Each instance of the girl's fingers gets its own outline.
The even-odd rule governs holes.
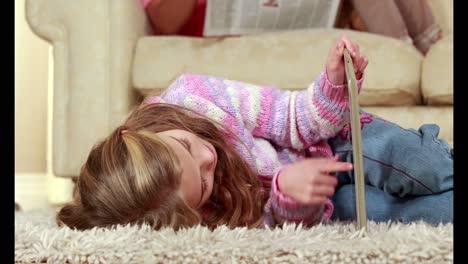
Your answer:
[[[319,185],[323,185],[327,186],[334,187],[338,184],[338,180],[336,176],[331,175],[327,174],[321,174],[321,177],[317,177],[315,181],[314,180],[314,184]]]
[[[338,42],[335,49],[333,51],[332,49],[332,53],[331,57],[336,61],[342,60],[341,59],[343,55],[344,49],[345,44],[341,41],[338,41]]]
[[[340,155],[339,154],[335,154],[333,158],[333,160],[338,161],[340,160]]]
[[[355,51],[350,39],[345,35],[342,35],[340,38],[340,40],[344,42],[346,48],[350,51],[351,55],[354,55]]]
[[[360,58],[361,57],[360,53],[360,49],[358,45],[357,44],[353,44],[353,47],[355,51],[355,56],[356,58]]]
[[[337,55],[338,59],[340,59],[340,61],[343,56],[344,51],[345,47],[345,44],[342,42],[340,42],[340,43]]]
[[[344,45],[344,43],[340,40],[339,40],[336,45],[336,51],[338,52],[343,49]]]
[[[368,64],[368,60],[365,56],[363,59],[363,63],[361,64],[359,70],[360,72],[364,72],[364,71]]]
[[[340,160],[340,156],[337,154],[336,153],[332,159],[333,161],[338,162]],[[323,171],[324,175],[329,175],[331,174],[327,171]],[[320,182],[319,180],[318,182]]]
[[[357,73],[359,69],[361,63],[361,59],[359,58],[358,58],[354,60],[353,63],[354,72]]]
[[[313,197],[319,196],[323,196],[328,197],[333,195],[335,191],[335,188],[331,186],[321,185],[319,185],[314,187],[314,193],[310,195]]]
[[[353,59],[358,58],[360,54],[359,50],[359,46],[353,43],[352,42],[347,35],[342,35],[340,39],[345,43],[345,48],[349,50]]]
[[[365,68],[367,65],[367,60],[366,58],[362,58],[359,65],[357,65],[355,69],[356,69],[356,78],[360,79],[362,75],[363,71],[364,73]]]
[[[328,57],[327,66],[328,70],[333,70],[337,69],[342,62],[341,62],[344,50],[344,44],[342,41],[338,41],[334,48],[331,48],[330,53]]]
[[[331,173],[345,171],[350,171],[353,167],[352,163],[346,162],[335,161],[331,159],[323,159],[319,166],[319,170],[323,171],[321,172]]]
[[[355,73],[359,72],[364,61],[363,55],[362,57],[361,55],[354,66],[355,70]]]

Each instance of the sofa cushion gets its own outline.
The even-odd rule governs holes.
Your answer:
[[[437,124],[440,128],[439,138],[446,140],[453,147],[453,106],[406,106],[404,107],[363,107],[364,110],[377,116],[397,124],[404,128],[412,128],[417,129],[424,124]]]
[[[428,52],[425,59],[423,60],[421,82],[423,98],[426,104],[435,105],[453,105],[453,35],[450,35],[443,38],[432,46]]]
[[[270,85],[286,89],[302,89],[308,86],[324,68],[329,49],[334,41],[344,32],[360,45],[362,53],[370,59],[360,99],[361,105],[409,105],[421,103],[420,84],[420,67],[423,56],[411,45],[392,38],[361,32],[335,29],[331,30],[316,29],[263,34],[239,37],[219,38],[198,38],[167,36],[149,36],[140,38],[136,47],[133,71],[133,86],[138,89],[163,89],[181,74],[187,72],[214,75],[261,85]]]

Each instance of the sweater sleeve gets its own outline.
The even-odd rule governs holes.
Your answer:
[[[349,99],[346,85],[334,85],[329,80],[327,75],[324,71],[318,77],[315,82],[311,83],[306,89],[299,91],[282,90],[275,87],[261,86],[209,76],[190,74],[185,74],[179,77],[165,92],[162,96],[165,101],[188,107],[224,124],[229,124],[229,127],[242,127],[254,136],[267,139],[282,147],[290,147],[300,150],[306,148],[319,141],[333,137],[338,133],[349,119]],[[359,91],[361,89],[363,78],[358,81]]]

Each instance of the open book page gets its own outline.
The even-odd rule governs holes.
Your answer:
[[[277,31],[302,29],[313,28],[333,28],[341,0],[207,0],[207,6],[204,30],[204,36],[239,35]]]

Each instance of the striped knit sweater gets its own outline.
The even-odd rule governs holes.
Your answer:
[[[335,136],[349,120],[348,98],[346,85],[334,85],[329,81],[326,73],[321,73],[317,79],[308,88],[301,91],[294,91],[282,90],[274,87],[262,86],[210,76],[190,74],[183,74],[171,84],[160,97],[152,97],[148,103],[162,102],[174,104],[186,107],[222,124],[236,134],[243,143],[231,138],[232,144],[236,150],[247,162],[260,179],[266,181],[271,181],[272,190],[264,209],[264,225],[273,227],[285,221],[305,224],[309,226],[329,219],[333,211],[333,204],[329,199],[323,206],[310,206],[302,205],[280,191],[277,184],[277,178],[281,170],[285,166],[308,156],[318,156],[333,157],[332,151],[326,140]],[[363,78],[357,82],[360,90]]]

